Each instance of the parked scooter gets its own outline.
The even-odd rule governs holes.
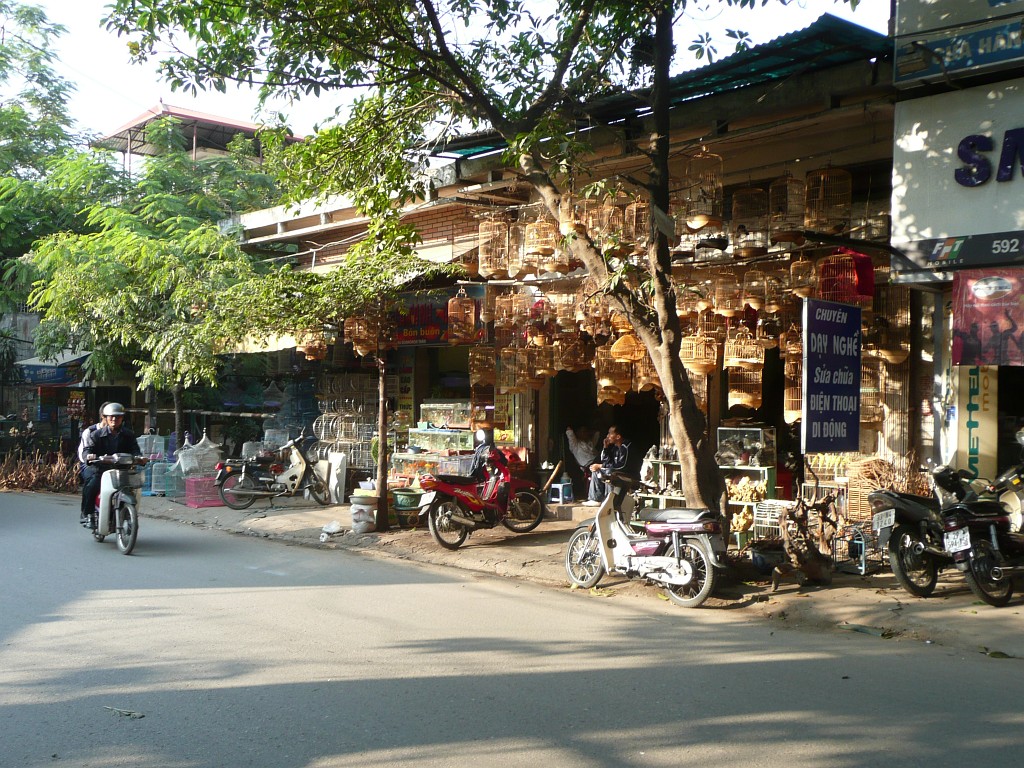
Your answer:
[[[443,548],[457,550],[473,531],[493,528],[500,524],[516,533],[530,532],[539,525],[545,515],[545,505],[539,494],[535,483],[512,475],[509,463],[503,453],[490,443],[482,443],[477,449],[471,474],[467,476],[423,474],[419,477],[419,486],[426,491],[420,499],[420,516],[427,516],[429,529],[434,540]]]
[[[229,459],[217,464],[215,482],[221,499],[231,509],[245,509],[252,505],[257,498],[268,498],[299,495],[308,490],[311,496],[318,504],[327,505],[331,500],[328,481],[320,476],[313,461],[308,456],[309,445],[317,441],[315,437],[306,437],[304,428],[298,436],[287,442],[277,451],[276,455],[255,457],[246,459]],[[288,463],[283,463],[282,458],[287,459]]]
[[[873,516],[872,527],[882,539],[888,530],[888,551],[890,567],[898,583],[910,594],[920,597],[929,597],[935,588],[940,570],[953,564],[952,556],[944,550],[941,505],[937,496],[928,497],[881,489],[870,492],[868,499]]]
[[[1014,578],[1024,573],[1024,535],[1021,531],[1021,495],[1024,491],[1024,461],[1003,473],[984,490],[999,499],[968,499],[943,511],[943,523],[945,534],[945,548],[952,553],[956,567],[963,573],[970,589],[983,602],[998,607],[1006,605],[1014,593]],[[1024,428],[1016,433],[1016,440],[1024,447]],[[961,472],[957,477],[962,483],[965,477]],[[950,478],[945,485],[952,487],[953,482]]]
[[[131,554],[137,541],[139,520],[139,492],[144,480],[143,466],[148,462],[147,458],[126,453],[117,453],[90,458],[87,463],[91,465],[108,465],[110,469],[103,472],[94,510],[90,515],[86,526],[97,541],[102,542],[108,535],[115,534],[119,551],[126,555]]]
[[[674,603],[684,607],[699,607],[713,592],[718,571],[725,568],[724,556],[726,549],[722,518],[710,510],[679,508],[641,510],[635,513],[639,501],[633,492],[643,487],[641,483],[620,473],[613,473],[607,480],[608,491],[593,520],[578,527],[569,539],[565,560],[565,568],[571,583],[583,588],[590,588],[596,585],[605,573],[616,573],[631,578],[643,578],[666,587],[666,596]],[[627,522],[633,514],[644,526],[644,533],[634,532]]]

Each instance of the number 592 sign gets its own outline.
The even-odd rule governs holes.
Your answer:
[[[855,306],[812,299],[806,299],[804,305],[803,367],[802,446],[804,453],[858,451],[859,445],[861,370],[861,309]]]

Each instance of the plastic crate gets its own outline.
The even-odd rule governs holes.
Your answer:
[[[474,455],[464,455],[441,457],[438,461],[438,466],[437,473],[444,474],[462,476],[468,476],[472,470]]]
[[[185,505],[192,508],[223,506],[223,502],[220,497],[213,477],[186,477],[185,482]]]

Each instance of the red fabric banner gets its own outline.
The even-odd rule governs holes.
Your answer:
[[[955,273],[953,284],[953,326],[952,365],[977,365],[1024,366],[1024,268],[1000,268],[980,270],[965,270]]]

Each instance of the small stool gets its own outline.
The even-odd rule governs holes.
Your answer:
[[[550,489],[550,499],[551,503],[560,504],[564,504],[571,503],[574,499],[573,488],[571,483],[558,483],[552,485]]]

